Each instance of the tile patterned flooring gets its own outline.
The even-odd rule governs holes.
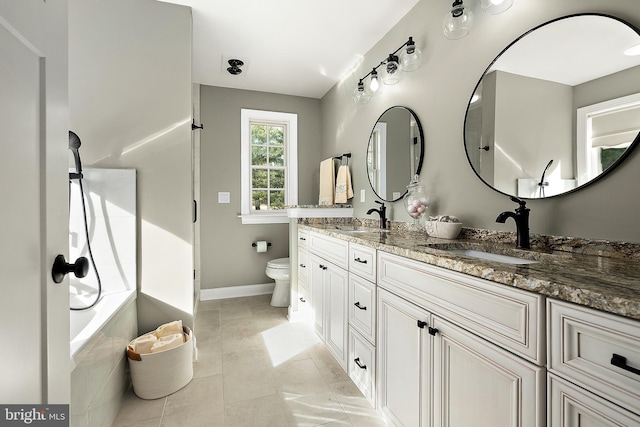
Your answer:
[[[372,427],[385,425],[381,418],[369,404],[313,331],[311,325],[303,323],[289,323],[286,317],[287,309],[270,307],[270,295],[201,302],[194,330],[200,359],[194,365],[194,378],[186,387],[167,397],[155,400],[142,400],[129,390],[112,427],[173,427],[223,426],[227,427],[352,426]]]

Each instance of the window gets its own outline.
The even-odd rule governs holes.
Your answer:
[[[281,208],[297,204],[297,114],[292,114],[257,110],[241,109],[241,159],[242,163],[241,216],[243,224],[270,223],[279,223],[288,222],[287,212]]]

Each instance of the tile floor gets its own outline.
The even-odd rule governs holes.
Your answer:
[[[333,426],[384,426],[383,422],[314,333],[310,325],[302,323],[289,323],[286,317],[287,309],[270,307],[270,295],[201,302],[194,329],[200,358],[194,365],[194,378],[186,387],[167,397],[155,400],[141,400],[130,389],[112,427],[132,427],[171,426],[190,427],[209,426],[242,427]]]

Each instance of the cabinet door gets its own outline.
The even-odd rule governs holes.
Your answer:
[[[345,370],[347,370],[348,315],[347,307],[348,275],[347,271],[331,263],[324,263],[324,277],[324,291],[325,317],[326,321],[325,326],[325,342],[329,350]]]
[[[310,289],[311,295],[312,318],[315,330],[319,336],[324,342],[325,336],[324,301],[324,268],[326,268],[326,261],[314,255],[309,255],[309,261],[308,284]]]
[[[549,374],[549,417],[550,427],[640,427],[640,417],[589,392],[553,374]]]
[[[545,425],[545,370],[488,342],[453,324],[434,316],[433,327],[438,331],[430,330],[436,335],[433,342],[434,402],[434,427],[541,427]]]
[[[377,371],[376,375],[378,408],[389,424],[398,426],[415,427],[430,427],[430,372],[429,367],[431,347],[427,326],[430,316],[428,312],[382,289],[378,289],[378,300]]]

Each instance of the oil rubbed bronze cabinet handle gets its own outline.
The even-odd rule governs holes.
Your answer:
[[[362,369],[365,369],[366,371],[366,365],[364,365],[361,363],[359,358],[355,358],[354,361],[357,366]]]
[[[366,306],[361,306],[359,301],[355,303],[354,302],[354,306],[355,306],[360,309],[362,310],[366,310],[367,309]]]
[[[359,263],[366,264],[367,264],[367,259],[363,260],[358,257],[359,258],[355,258],[354,261]]]
[[[613,365],[620,368],[638,375],[640,375],[640,369],[634,368],[626,364],[626,357],[617,354],[613,354],[612,356],[611,363]]]

